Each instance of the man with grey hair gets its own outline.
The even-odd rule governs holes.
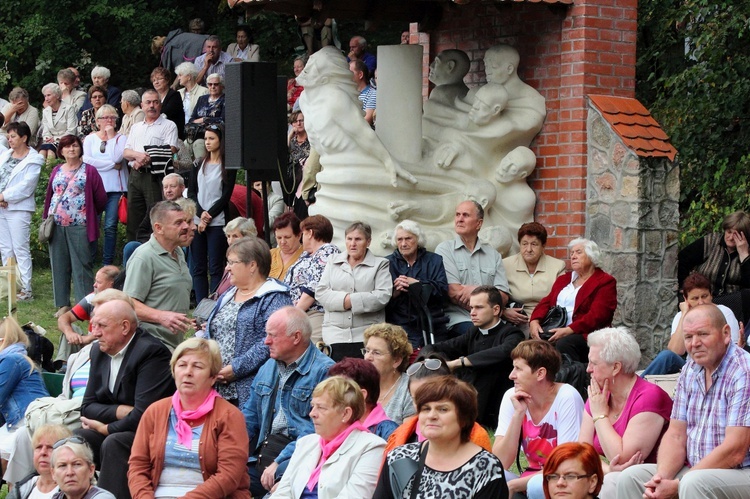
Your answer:
[[[91,349],[90,373],[81,408],[81,428],[75,433],[85,439],[94,452],[95,463],[100,471],[98,485],[119,498],[130,498],[127,479],[127,462],[138,424],[143,413],[149,405],[158,400],[173,395],[175,388],[169,365],[171,354],[163,344],[139,327],[132,300],[123,292],[113,289],[109,289],[97,294],[92,300],[94,311],[91,323],[92,335],[98,339]]]
[[[204,45],[204,53],[196,58],[194,62],[195,66],[199,69],[197,80],[198,84],[205,84],[207,76],[215,73],[221,75],[222,79],[225,77],[226,64],[232,62],[232,58],[228,53],[221,50],[221,41],[219,37],[215,35],[211,35],[207,39]]]
[[[286,306],[274,312],[267,321],[265,344],[269,347],[270,358],[259,370],[253,382],[250,397],[242,408],[251,444],[251,454],[248,467],[251,480],[251,493],[253,497],[260,497],[266,494],[283,474],[295,449],[296,439],[314,432],[314,427],[309,417],[311,396],[316,385],[327,377],[328,369],[334,362],[318,350],[310,340],[312,329],[306,313],[292,306]],[[268,465],[265,458],[273,447],[283,449],[276,455],[269,456],[273,461]],[[261,454],[264,459],[259,461]]]
[[[456,209],[454,221],[456,236],[454,240],[441,242],[436,248],[435,252],[442,257],[448,281],[448,296],[450,303],[446,309],[449,319],[448,327],[453,335],[463,334],[471,329],[472,324],[469,312],[471,292],[477,287],[483,285],[495,286],[501,293],[505,304],[508,298],[509,288],[501,255],[490,245],[479,240],[479,232],[482,226],[484,215],[484,208],[474,200],[460,202]]]
[[[141,106],[145,113],[145,120],[133,125],[128,136],[124,156],[132,168],[128,183],[128,214],[127,235],[128,241],[135,240],[138,227],[153,205],[162,199],[161,184],[165,172],[164,168],[155,166],[150,155],[146,151],[146,146],[171,146],[171,153],[176,153],[179,147],[177,126],[161,114],[161,99],[155,90],[149,89],[144,92],[141,99]]]
[[[355,60],[359,60],[363,61],[367,68],[370,75],[373,75],[377,66],[377,61],[375,55],[366,51],[367,47],[367,42],[365,38],[361,36],[355,36],[350,39],[349,46],[349,51],[347,59],[347,63]]]
[[[150,214],[153,232],[148,241],[136,249],[127,262],[125,283],[123,289],[134,301],[136,312],[142,328],[160,340],[172,350],[182,341],[184,333],[194,324],[186,315],[189,309],[192,280],[182,248],[190,238],[190,221],[184,211],[174,201],[161,201],[152,208]]]

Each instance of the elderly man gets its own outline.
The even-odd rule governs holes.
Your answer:
[[[721,311],[713,304],[695,306],[685,313],[682,326],[685,347],[690,356],[678,379],[670,423],[658,450],[657,463],[629,467],[623,471],[618,482],[618,498],[625,499],[645,498],[718,499],[747,498],[750,487],[750,355],[732,343],[730,330]]]
[[[347,59],[347,61],[361,60],[366,66],[370,75],[374,74],[377,64],[376,56],[373,54],[366,51],[367,47],[367,42],[365,38],[361,36],[355,36],[350,39],[349,46],[350,50]]]
[[[454,226],[457,237],[453,240],[441,242],[434,251],[442,257],[448,280],[448,296],[451,303],[446,309],[449,319],[448,327],[454,335],[463,334],[473,328],[469,312],[471,292],[478,286],[489,285],[496,287],[503,295],[503,303],[507,302],[509,290],[501,255],[490,245],[481,241],[478,236],[484,217],[484,210],[480,204],[475,201],[463,201],[456,207]]]
[[[251,479],[251,494],[255,497],[261,497],[266,494],[285,471],[296,445],[296,439],[314,432],[314,427],[309,417],[311,396],[315,386],[327,376],[327,372],[333,361],[318,350],[310,340],[312,329],[307,315],[296,307],[287,306],[273,313],[266,323],[266,344],[269,348],[271,358],[260,368],[252,384],[250,397],[241,410],[245,417],[252,450],[249,462],[249,471]],[[262,470],[258,461],[260,454],[267,455],[272,448],[281,449],[266,468]]]
[[[218,74],[224,79],[227,63],[232,62],[232,58],[228,53],[221,50],[221,41],[219,37],[215,35],[211,35],[207,39],[204,45],[205,52],[194,60],[194,64],[199,70],[197,78],[198,83],[204,85],[208,75]]]
[[[181,247],[186,245],[191,236],[188,216],[177,203],[170,201],[158,202],[151,210],[150,215],[153,233],[148,241],[135,250],[127,263],[124,291],[133,298],[136,312],[142,328],[160,340],[172,350],[183,340],[183,335],[193,324],[187,316],[190,304],[190,291],[192,287],[192,279]]]
[[[499,408],[504,392],[513,386],[508,377],[513,367],[510,353],[525,337],[523,332],[514,325],[501,320],[503,309],[503,296],[493,285],[475,287],[470,296],[470,315],[473,326],[465,335],[424,347],[420,355],[424,355],[434,352],[440,352],[449,358],[448,367],[462,379],[474,385],[478,393],[478,422],[489,427],[497,425]]]
[[[166,172],[166,165],[152,160],[151,154],[146,152],[146,146],[168,146],[173,154],[178,151],[178,131],[176,125],[161,114],[161,100],[156,90],[146,90],[143,94],[141,100],[141,106],[145,113],[145,120],[133,125],[129,134],[124,155],[132,168],[128,183],[128,214],[127,235],[128,241],[135,240],[138,227],[154,204],[161,200],[161,182]]]
[[[376,89],[369,85],[369,71],[363,61],[359,60],[352,60],[349,64],[350,71],[352,72],[352,79],[356,86],[359,93],[358,97],[362,104],[362,109],[365,114],[365,119],[371,127],[374,122],[376,106],[376,98],[377,94]]]
[[[130,498],[127,480],[127,463],[137,427],[143,413],[148,406],[158,400],[173,395],[175,388],[169,365],[171,356],[169,350],[139,327],[132,300],[122,292],[112,289],[99,294],[93,299],[94,313],[92,321],[92,334],[99,341],[92,346],[89,378],[81,408],[81,428],[75,432],[87,441],[94,452],[95,461],[100,471],[98,485],[120,498]]]
[[[111,72],[108,68],[101,66],[97,66],[92,69],[91,78],[94,86],[99,86],[107,90],[107,103],[115,107],[119,111],[121,92],[117,87],[109,85],[109,80],[111,76]],[[80,121],[82,112],[92,107],[92,103],[87,95],[83,105],[78,112],[77,116]]]

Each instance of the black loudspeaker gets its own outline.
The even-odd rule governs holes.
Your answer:
[[[227,64],[225,78],[226,97],[225,112],[225,156],[228,169],[244,169],[248,171],[248,181],[279,181],[281,168],[286,169],[288,152],[286,141],[287,130],[286,107],[286,86],[285,79],[277,76],[277,67],[275,63],[243,62]],[[280,80],[284,80],[284,86],[279,85]]]

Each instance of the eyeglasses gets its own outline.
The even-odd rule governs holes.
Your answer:
[[[233,266],[237,264],[241,264],[246,263],[238,260],[237,260],[227,260],[227,266]]]
[[[107,145],[107,141],[101,141],[99,151],[100,149],[100,153],[104,154],[106,150]]]
[[[386,353],[376,350],[365,348],[363,348],[360,350],[363,356],[367,356],[365,355],[370,354],[376,357],[381,357],[385,355],[386,355]]]
[[[208,126],[207,125],[206,130],[217,131],[221,131],[221,129],[220,125],[214,124],[212,124]]]
[[[300,124],[304,123],[304,120],[302,119],[298,119],[298,120],[291,122],[293,123]]]
[[[79,436],[76,435],[59,440],[53,445],[53,449],[56,449],[68,443],[80,444],[82,445],[87,444],[86,440]]]
[[[591,474],[587,474],[579,475],[570,473],[562,475],[558,474],[552,474],[544,475],[544,479],[549,483],[557,482],[561,478],[567,483],[571,483],[592,476]]]
[[[427,359],[410,365],[406,372],[408,376],[413,376],[423,367],[431,371],[435,371],[441,368],[442,362],[440,359]]]
[[[221,86],[221,83],[215,82],[211,82],[207,83],[207,86]]]

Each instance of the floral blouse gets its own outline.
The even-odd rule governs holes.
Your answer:
[[[95,116],[95,112],[94,108],[90,108],[83,111],[78,126],[78,133],[80,138],[84,139],[93,132],[99,131]]]
[[[327,243],[322,246],[312,254],[304,252],[288,271],[285,278],[285,283],[290,287],[290,293],[293,303],[296,304],[300,299],[303,292],[315,298],[315,290],[319,282],[323,272],[330,257],[341,252],[334,244]],[[309,310],[314,311],[324,312],[323,306],[316,300]]]
[[[73,171],[66,172],[61,169],[59,170],[52,181],[52,197],[49,205],[55,209],[53,214],[56,225],[65,226],[86,226],[85,188],[87,175],[84,162],[80,167]]]

